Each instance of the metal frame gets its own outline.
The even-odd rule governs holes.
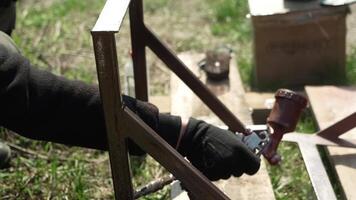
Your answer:
[[[146,62],[145,47],[149,47],[194,93],[233,131],[240,132],[245,132],[245,127],[233,113],[215,96],[207,88],[148,27],[144,23],[142,0],[107,0],[105,5],[91,33],[93,41],[98,75],[100,92],[104,109],[109,147],[109,153],[116,199],[134,199],[130,168],[127,149],[127,140],[132,140],[141,147],[183,183],[195,198],[199,198],[198,194],[204,194],[204,199],[228,199],[228,197],[224,194],[168,144],[153,130],[122,103],[120,82],[115,39],[115,34],[119,32],[122,22],[128,8],[129,9],[131,34],[133,64],[134,68],[136,98],[147,101],[148,97]],[[336,199],[336,198],[317,149],[316,145],[333,146],[356,147],[356,141],[347,141],[337,137],[356,126],[356,113],[330,127],[312,135],[308,134],[295,133],[285,134],[284,141],[298,142],[300,149],[312,183],[318,199]]]
[[[146,27],[143,21],[143,7],[142,0],[107,0],[107,1],[92,31],[91,30],[99,82],[99,87],[104,109],[109,147],[109,153],[116,199],[133,199],[134,197],[131,179],[131,175],[127,149],[127,140],[132,140],[142,148],[184,184],[191,193],[194,198],[199,198],[199,194],[204,194],[204,199],[230,199],[223,193],[195,168],[190,164],[175,150],[168,144],[153,130],[122,103],[121,91],[115,39],[115,34],[119,32],[122,22],[128,8],[129,9],[132,40],[132,54],[134,70],[136,98],[143,100],[148,100],[145,47],[149,47],[175,74],[187,84],[202,100],[232,131],[245,132],[245,127],[219,99],[211,93],[203,83],[176,57],[172,51],[157,38],[151,30]]]
[[[347,147],[356,148],[356,140],[346,140],[338,137],[350,130],[356,127],[356,112],[330,126],[314,134],[292,133],[285,134],[283,138],[284,141],[295,142],[297,143],[304,161],[307,170],[316,195],[319,200],[330,200],[337,199],[332,186],[328,177],[326,170],[319,153],[316,145],[328,146],[332,146]]]

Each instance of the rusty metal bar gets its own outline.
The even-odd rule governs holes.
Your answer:
[[[127,107],[123,110],[125,111],[125,116],[123,116],[125,120],[125,130],[129,133],[128,137],[131,139],[142,148],[162,165],[184,184],[192,193],[194,195],[199,199],[203,196],[200,195],[204,194],[204,199],[219,200],[230,199],[223,193],[202,174],[195,167],[190,164],[172,147],[165,141],[153,130],[143,121]]]
[[[120,85],[115,37],[115,33],[119,31],[130,2],[130,0],[123,0],[119,1],[115,0],[107,0],[105,5],[92,31],[92,36],[100,91],[104,112],[108,140],[110,161],[115,195],[115,199],[133,199],[133,189],[131,179],[131,173],[126,145],[125,132],[122,125],[122,107],[121,90]]]
[[[245,132],[245,126],[216,96],[212,94],[210,90],[194,75],[187,67],[166,45],[162,43],[154,33],[145,26],[145,34],[147,45],[167,66],[170,69],[200,98],[229,128],[230,130],[238,132]]]
[[[119,31],[126,8],[129,4],[129,1],[122,1],[108,0],[92,32],[97,69],[100,91],[104,109],[109,147],[109,152],[116,199],[134,199],[131,179],[131,175],[126,140],[131,139],[150,154],[184,183],[188,189],[194,193],[193,196],[200,198],[202,193],[208,199],[228,200],[229,198],[224,194],[204,176],[188,162],[145,123],[127,108],[123,107],[121,96],[120,79],[118,68],[116,47],[114,34]],[[136,0],[130,5],[131,17],[133,21],[131,30],[134,36],[132,44],[134,49],[133,58],[136,66],[136,75],[135,79],[138,80],[143,76],[146,81],[146,73],[141,73],[144,68],[137,68],[142,64],[145,66],[144,38],[139,27],[143,28],[142,4],[142,0]],[[141,88],[138,93],[141,99],[147,98],[147,83],[145,88],[145,84],[139,83],[135,85]],[[118,21],[111,16],[119,17]],[[144,93],[146,90],[146,97]]]
[[[143,4],[142,0],[132,0],[129,7],[130,23],[131,35],[132,55],[132,59],[134,68],[135,92],[136,98],[144,101],[148,101],[148,95],[147,76],[146,59],[144,29],[144,24],[143,19],[144,21],[143,10]]]
[[[133,199],[133,192],[131,179],[131,175],[124,132],[128,131],[123,126],[122,103],[118,67],[116,49],[115,37],[113,32],[99,32],[93,31],[92,34],[96,61],[100,92],[104,110],[109,148],[110,161],[116,199]]]
[[[318,132],[317,135],[318,135],[325,138],[332,139],[336,139],[341,135],[350,130],[356,127],[356,112],[355,112],[350,115],[328,127]]]

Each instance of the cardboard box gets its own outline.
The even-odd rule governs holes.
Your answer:
[[[254,33],[254,80],[258,88],[300,87],[309,84],[325,84],[340,83],[345,77],[345,49],[346,27],[345,19],[349,9],[347,6],[331,7],[321,7],[317,0],[309,2],[294,2],[279,0],[249,0],[250,9]]]

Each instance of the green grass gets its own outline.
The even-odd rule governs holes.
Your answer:
[[[246,0],[239,1],[231,0],[218,0],[211,3],[213,7],[213,11],[215,19],[215,23],[213,23],[211,29],[213,34],[218,37],[222,37],[226,38],[226,42],[231,43],[236,55],[238,67],[240,72],[241,78],[247,89],[249,89],[253,82],[252,63],[252,31],[250,19],[246,18],[249,12],[248,8],[248,4]]]
[[[162,9],[166,7],[169,1],[167,0],[150,0],[149,2],[145,1],[142,2],[144,2],[144,6],[145,12],[149,12],[154,13],[158,12]]]
[[[44,142],[33,141],[18,137],[2,131],[1,138],[6,138],[7,142],[14,144],[48,157],[47,159],[39,158],[33,154],[27,154],[19,151],[13,150],[13,157],[11,161],[11,167],[0,171],[1,180],[0,185],[0,196],[4,199],[44,199],[48,198],[57,199],[64,199],[62,198],[75,199],[106,198],[112,198],[112,192],[103,193],[97,194],[96,191],[103,186],[109,187],[110,175],[108,169],[108,164],[105,158],[106,154],[92,150],[80,148],[71,148],[61,145]],[[98,171],[101,167],[104,170]]]
[[[356,47],[353,47],[351,51],[347,57],[346,68],[346,76],[348,84],[353,85],[355,85],[356,83]]]
[[[58,74],[61,74],[68,70],[67,67],[86,66],[95,66],[92,57],[92,50],[91,37],[89,33],[105,1],[103,0],[91,0],[87,1],[69,0],[60,1],[58,0],[52,0],[47,5],[39,3],[35,6],[22,1],[18,3],[17,28],[13,35],[15,41],[21,49],[23,54],[30,59],[33,64],[43,69],[46,69]],[[86,71],[92,70],[87,68]]]
[[[212,31],[215,35],[220,36],[228,37],[232,41],[239,41],[244,42],[248,40],[251,36],[251,31],[249,19],[245,18],[248,13],[248,8],[247,1],[243,0],[242,1],[228,0],[217,0],[212,3],[214,10],[213,10],[215,18],[215,22],[212,26]]]

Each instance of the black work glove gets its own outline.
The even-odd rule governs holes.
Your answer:
[[[230,131],[221,129],[202,121],[191,118],[188,124],[187,130],[182,142],[182,147],[178,150],[189,159],[192,164],[211,180],[227,179],[232,175],[237,177],[242,175],[244,173],[251,175],[255,174],[258,170],[260,166],[260,159],[252,153],[244,143]]]

